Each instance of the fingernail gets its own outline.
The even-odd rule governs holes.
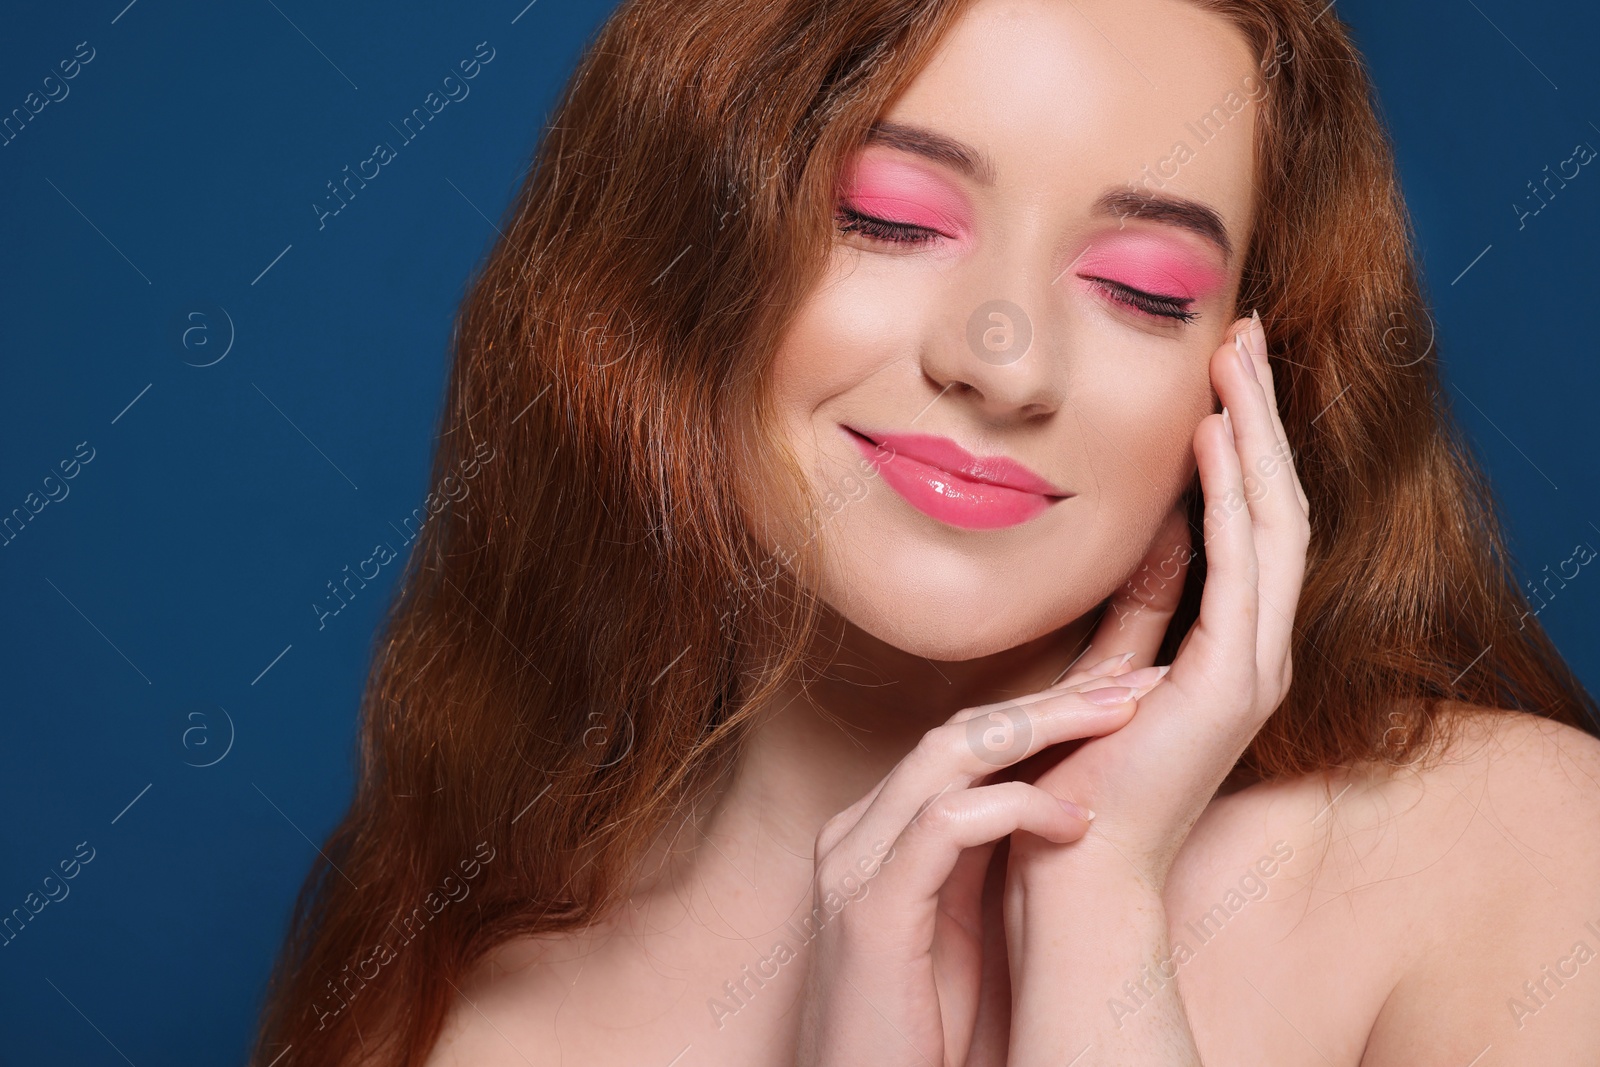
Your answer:
[[[1249,336],[1248,340],[1255,355],[1265,359],[1267,354],[1264,330],[1258,311],[1252,310],[1251,316],[1252,323],[1248,330]]]
[[[1130,651],[1106,661],[1105,665],[1107,670],[1114,670],[1127,664],[1135,655],[1136,651]]]
[[[1159,668],[1151,668],[1157,672],[1153,680],[1147,681],[1138,687],[1135,693],[1135,700],[1141,699],[1154,689],[1165,676],[1170,669],[1170,666],[1163,666]]]
[[[1068,813],[1087,822],[1092,821],[1095,817],[1095,813],[1091,810],[1080,806],[1070,801],[1063,798],[1058,798],[1059,802]]]
[[[1245,346],[1244,331],[1235,334],[1235,345],[1236,353],[1241,364],[1252,379],[1259,381],[1259,377],[1252,359],[1246,351]]]
[[[1062,684],[1069,684],[1074,687],[1080,685],[1106,677],[1114,675],[1123,668],[1136,653],[1131,651],[1126,653],[1110,657],[1080,671],[1068,671],[1073,675],[1078,677],[1078,681]]]
[[[1228,408],[1224,405],[1221,414],[1230,439],[1234,439],[1234,431],[1231,421],[1231,417]]]
[[[1168,668],[1151,666],[1138,669],[1119,676],[1117,680],[1119,684],[1136,689],[1152,684],[1160,680]]]
[[[1119,685],[1099,688],[1087,691],[1080,694],[1085,700],[1098,705],[1117,705],[1127,703],[1133,696],[1135,689]]]
[[[1132,658],[1135,653],[1130,651],[1126,653],[1109,657],[1085,669],[1081,673],[1090,678],[1099,677],[1111,673],[1124,665]]]

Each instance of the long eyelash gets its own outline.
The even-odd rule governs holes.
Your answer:
[[[859,233],[872,238],[898,244],[921,244],[932,240],[941,235],[936,231],[907,224],[890,222],[869,216],[841,204],[836,210],[836,220],[843,233]]]
[[[1197,313],[1186,310],[1191,300],[1161,296],[1144,292],[1107,279],[1089,278],[1113,300],[1147,314],[1192,324],[1199,317]]]
[[[902,223],[893,223],[867,215],[842,204],[836,209],[836,220],[843,233],[859,233],[872,238],[898,244],[923,244],[939,236],[937,231]],[[1186,324],[1196,321],[1199,315],[1186,309],[1191,300],[1151,294],[1107,279],[1089,278],[1112,299],[1146,314],[1182,322]]]

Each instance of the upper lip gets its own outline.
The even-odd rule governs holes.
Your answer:
[[[950,438],[929,434],[880,432],[844,425],[845,429],[877,445],[885,446],[895,453],[966,479],[1050,497],[1067,497],[1073,494],[1054,485],[1023,464],[1006,456],[976,456]]]

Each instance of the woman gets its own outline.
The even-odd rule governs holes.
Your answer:
[[[426,527],[370,679],[357,795],[302,896],[256,1052],[257,1062],[428,1064],[1558,1063],[1600,1048],[1600,851],[1600,744],[1582,730],[1595,707],[1541,630],[1505,559],[1488,492],[1441,405],[1403,208],[1357,54],[1333,11],[1297,0],[882,0],[645,2],[624,3],[582,60],[498,245],[464,306],[437,471],[488,453],[469,501]]]

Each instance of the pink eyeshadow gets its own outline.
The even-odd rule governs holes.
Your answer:
[[[1173,239],[1156,234],[1121,232],[1094,241],[1073,267],[1074,272],[1105,278],[1152,294],[1194,299],[1200,299],[1222,285],[1225,279],[1223,273]]]
[[[863,157],[841,183],[841,199],[849,206],[865,214],[888,221],[929,228],[953,237],[964,236],[969,230],[969,210],[964,197],[947,182],[912,164],[890,159]]]

